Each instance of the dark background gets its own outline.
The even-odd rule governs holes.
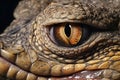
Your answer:
[[[9,25],[14,18],[13,16],[13,12],[18,3],[18,1],[21,1],[19,0],[0,0],[0,33],[2,33],[4,29],[8,26],[9,26]]]

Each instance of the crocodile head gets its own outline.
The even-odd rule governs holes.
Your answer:
[[[103,0],[68,0],[64,1],[54,0],[53,1],[45,0],[50,5],[47,5],[38,12],[35,12],[42,6],[39,4],[45,4],[39,0],[35,2],[31,0],[29,1],[24,1],[20,2],[19,6],[21,5],[25,6],[28,5],[30,6],[24,9],[21,7],[17,8],[15,16],[16,18],[3,34],[0,35],[0,46],[1,50],[0,55],[0,75],[9,79],[18,80],[89,80],[107,80],[105,79],[120,80],[120,8],[120,4],[118,0],[111,1]],[[38,7],[38,9],[33,9]],[[34,5],[29,5],[32,4],[34,3]]]

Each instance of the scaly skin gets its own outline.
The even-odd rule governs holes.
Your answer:
[[[120,80],[120,0],[22,0],[19,4],[14,13],[15,19],[7,29],[0,36],[0,76],[0,80],[91,80],[89,79],[96,80]],[[49,37],[50,33],[48,28],[53,27],[55,23],[59,25],[59,23],[63,23],[86,24],[90,31],[94,28],[95,32],[91,34],[84,42],[79,45],[72,47],[68,47],[60,46],[52,41]]]

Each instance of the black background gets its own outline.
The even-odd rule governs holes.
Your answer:
[[[9,25],[14,18],[13,16],[13,12],[18,3],[18,1],[21,1],[19,0],[0,0],[0,33],[2,33],[4,29],[8,26],[9,26]]]

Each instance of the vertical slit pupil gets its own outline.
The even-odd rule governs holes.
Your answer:
[[[65,27],[65,33],[67,37],[70,37],[71,33],[71,25],[70,24],[66,24]]]

